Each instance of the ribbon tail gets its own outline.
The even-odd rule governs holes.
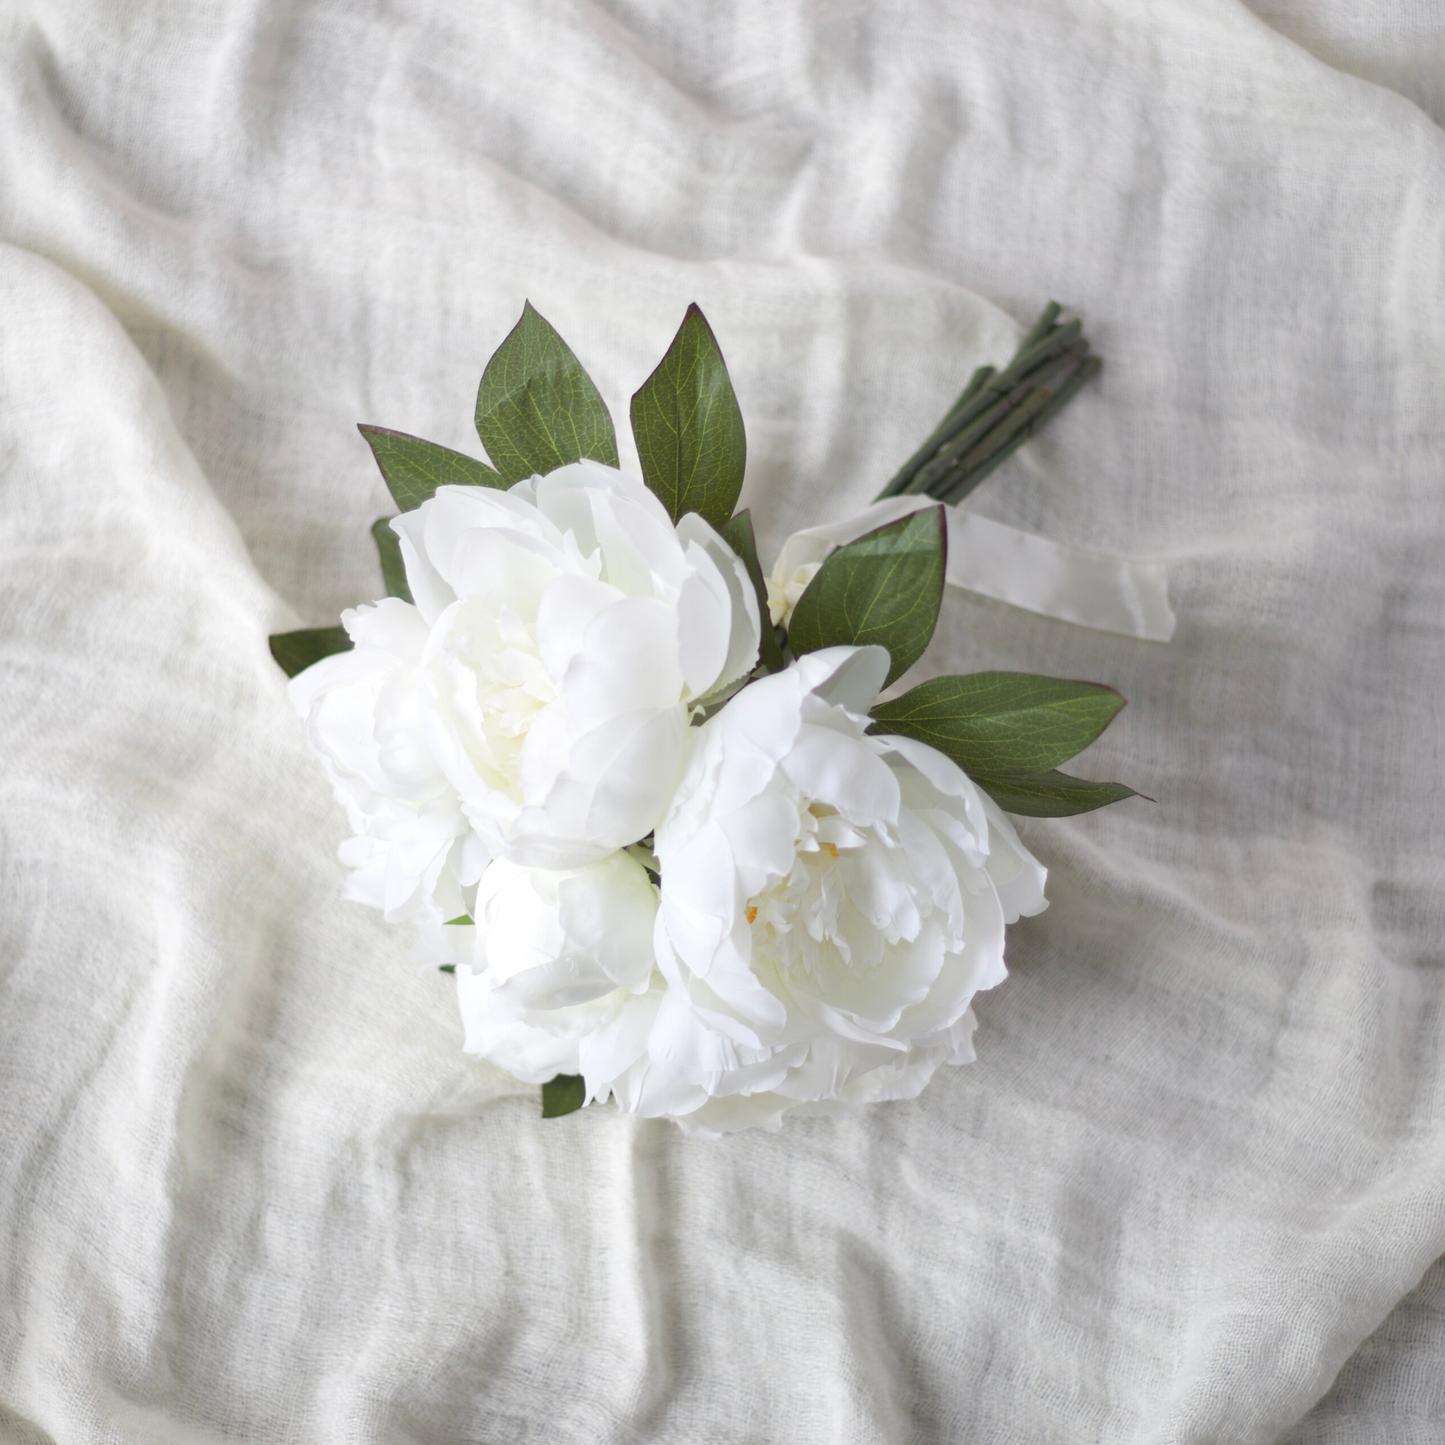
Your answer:
[[[1095,629],[1151,641],[1169,641],[1177,621],[1168,601],[1166,567],[1161,563],[1103,556],[1084,552],[950,506],[948,510],[947,583],[1043,615]]]
[[[1168,600],[1166,567],[1162,563],[1104,556],[1075,549],[947,505],[948,553],[946,580],[951,585],[1049,617],[1087,627],[1150,641],[1169,641],[1177,622]],[[875,503],[854,517],[797,532],[785,543],[773,573],[782,585],[800,566],[820,562],[832,549],[911,513],[940,504],[928,496],[899,496]]]

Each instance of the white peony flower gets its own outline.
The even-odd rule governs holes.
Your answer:
[[[476,883],[488,856],[469,828],[457,794],[432,755],[421,722],[420,658],[427,644],[427,630],[415,608],[394,598],[342,614],[354,649],[324,659],[291,679],[287,694],[305,720],[310,744],[321,758],[355,835],[340,846],[340,858],[352,871],[346,884],[346,897],[384,910],[390,920],[418,916],[453,917],[468,910],[462,889]]]
[[[757,599],[743,564],[704,520],[690,513],[676,526],[643,482],[585,460],[503,490],[447,485],[421,507],[395,520],[415,607],[393,599],[342,614],[355,650],[323,660],[293,679],[290,692],[359,835],[343,847],[343,860],[358,870],[350,892],[403,918],[420,907],[434,918],[456,916],[489,857],[554,868],[581,867],[645,836],[662,816],[686,757],[690,714],[743,678],[756,661],[760,633]]]
[[[690,513],[674,527],[664,507],[642,482],[594,462],[582,461],[502,490],[445,486],[424,506],[395,520],[411,590],[429,634],[420,665],[422,724],[437,762],[457,792],[469,822],[491,855],[537,866],[567,868],[598,859],[647,835],[667,805],[685,756],[690,710],[745,675],[756,660],[760,633],[757,600],[743,564],[704,520]]]
[[[543,1083],[560,1073],[583,1074],[590,1099],[629,1095],[628,1074],[639,1070],[664,986],[654,967],[653,940],[658,892],[644,868],[626,852],[618,852],[578,870],[531,869],[500,860],[489,865],[477,890],[475,924],[429,929],[427,942],[457,965],[457,985],[467,1051],[485,1057],[527,1082]]]
[[[915,1096],[942,1062],[969,1061],[973,994],[1004,979],[1004,924],[1043,909],[1045,873],[1000,811],[946,756],[911,739],[865,736],[866,717],[889,666],[884,649],[838,647],[803,656],[784,672],[751,684],[703,726],[673,804],[655,836],[662,881],[656,940],[657,960],[668,985],[623,1107],[674,1115],[686,1129],[714,1133],[760,1124],[775,1128],[786,1111],[832,1112],[866,1102]]]
[[[774,572],[766,579],[767,598],[770,620],[774,626],[788,627],[797,604],[803,594],[821,569],[822,561],[807,561],[799,564],[790,571],[783,572],[780,564],[775,566]]]

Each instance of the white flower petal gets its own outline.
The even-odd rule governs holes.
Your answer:
[[[391,527],[398,536],[409,588],[422,621],[429,628],[456,599],[456,595],[429,558],[424,539],[425,519],[414,509],[391,520]]]
[[[1047,871],[1025,848],[1012,824],[994,801],[986,795],[981,795],[981,804],[988,822],[991,846],[987,870],[997,890],[1006,923],[1014,923],[1020,916],[1034,916],[1048,907],[1044,892]]]
[[[545,671],[557,684],[565,677],[568,667],[583,649],[588,627],[596,617],[611,605],[622,600],[625,594],[607,583],[577,574],[562,574],[545,591],[537,611],[536,634],[537,650]]]
[[[804,726],[799,732],[795,745],[781,765],[783,773],[804,797],[827,801],[848,819],[863,825],[897,820],[900,795],[898,783],[891,769],[863,740],[825,727]]]
[[[587,958],[613,985],[630,988],[648,978],[653,970],[653,932],[657,906],[657,892],[641,865],[625,853],[617,852],[588,868],[573,872],[559,881],[557,898],[558,920],[574,955]]]
[[[714,690],[726,687],[750,671],[758,659],[761,625],[756,592],[745,565],[713,528],[697,514],[689,513],[679,520],[677,530],[679,539],[688,546],[690,558],[694,546],[706,552],[716,567],[719,580],[726,589],[728,599],[726,610],[729,617],[734,619],[742,612],[743,625],[732,625],[725,633],[728,639],[726,654],[718,671],[708,686]]]
[[[500,1007],[486,976],[458,967],[456,974],[458,1000],[464,1028],[464,1050],[488,1059],[527,1083],[542,1084],[559,1074],[579,1072],[579,1046],[575,1039],[560,1037],[522,1022],[506,1009]]]
[[[685,680],[679,665],[678,615],[675,608],[656,598],[635,597],[623,599],[597,613],[588,621],[566,671],[557,681],[579,723],[592,724],[645,709],[665,710],[677,706],[685,697]]]
[[[684,660],[684,679],[689,700],[701,698],[710,691],[722,673],[730,638],[733,603],[720,573],[704,549],[693,544],[687,553],[694,570],[680,588],[676,606],[680,658]]]
[[[827,705],[844,709],[861,718],[873,705],[887,675],[891,658],[882,646],[871,645],[862,647],[832,647],[808,654],[797,662],[806,680],[807,690]]]

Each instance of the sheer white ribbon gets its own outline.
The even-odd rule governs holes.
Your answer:
[[[948,540],[947,583],[1046,616],[1093,628],[1151,641],[1168,641],[1177,621],[1168,601],[1166,568],[1162,563],[1103,556],[1085,552],[950,506],[945,508]],[[831,549],[938,502],[925,496],[904,496],[876,502],[854,517],[797,532],[784,543],[769,580],[770,599],[789,595],[789,606]]]

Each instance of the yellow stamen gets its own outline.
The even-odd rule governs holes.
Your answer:
[[[746,914],[747,921],[750,925],[754,923],[757,917],[759,911],[757,905],[747,907]]]
[[[830,856],[836,859],[839,856],[837,847],[830,842],[824,841],[821,846]]]

